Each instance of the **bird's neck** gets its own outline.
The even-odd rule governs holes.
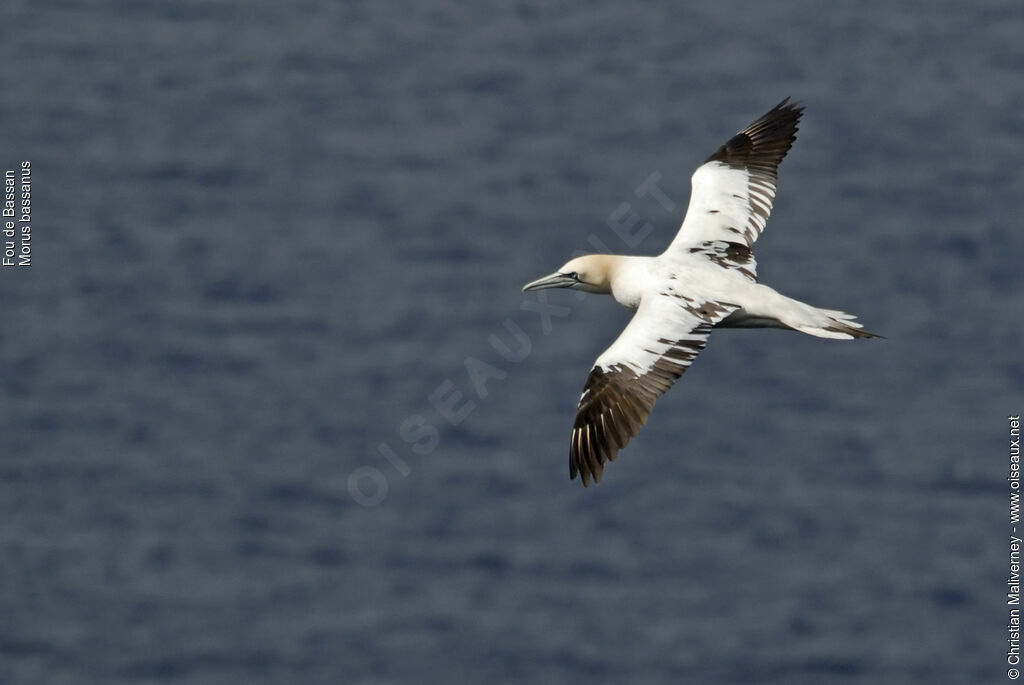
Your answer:
[[[588,284],[587,290],[594,293],[611,294],[614,280],[615,280],[621,263],[626,257],[618,255],[602,254],[596,254],[587,256]]]
[[[648,289],[652,274],[651,263],[653,258],[649,257],[612,255],[601,255],[608,258],[607,281],[607,288],[604,292],[611,294],[616,301],[632,310],[637,308],[643,295]]]

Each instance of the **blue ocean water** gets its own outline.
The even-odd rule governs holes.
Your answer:
[[[1019,208],[1024,17],[1014,3],[482,3],[252,2],[10,4],[1,11],[11,35],[0,43],[0,166],[33,162],[34,265],[1,271],[0,681],[7,683],[447,683],[451,682],[958,683],[1005,679],[1007,550],[1006,417],[1024,406]],[[630,317],[610,299],[552,292],[543,308],[518,289],[598,241],[622,253],[657,254],[673,236],[686,206],[691,171],[724,139],[788,95],[808,106],[795,147],[782,166],[775,212],[757,248],[760,279],[792,297],[851,312],[888,339],[842,344],[779,331],[721,331],[596,488],[568,481],[567,442],[576,401],[590,365]],[[652,230],[632,248],[607,223],[624,206]],[[634,190],[653,174],[674,208]]]

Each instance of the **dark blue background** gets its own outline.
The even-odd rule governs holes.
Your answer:
[[[5,4],[0,52],[0,165],[34,164],[34,266],[1,270],[0,680],[7,683],[754,682],[760,683],[995,682],[1006,677],[1007,415],[1023,409],[1021,191],[1024,16],[1014,2],[810,3],[308,2],[66,2]],[[797,143],[781,170],[779,197],[758,251],[762,281],[809,303],[851,311],[888,340],[837,343],[779,331],[722,331],[595,489],[567,480],[567,441],[576,401],[589,367],[630,316],[610,299],[552,292],[550,301],[572,309],[545,334],[519,289],[597,239],[629,253],[605,221],[624,202],[655,229],[634,253],[660,253],[682,220],[692,170],[723,140],[789,94],[808,106]],[[446,380],[476,406],[457,428],[447,424],[428,399]],[[521,363],[504,362],[487,341],[510,318],[531,340]],[[463,365],[470,356],[503,370],[480,399]],[[633,190],[654,171],[677,207],[670,212]],[[404,442],[405,429],[438,428],[438,445]],[[377,451],[384,442],[399,456],[393,465]],[[380,503],[357,503],[353,483]]]

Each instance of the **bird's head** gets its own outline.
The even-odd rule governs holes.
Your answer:
[[[552,288],[570,288],[593,293],[611,293],[611,278],[614,265],[614,257],[610,255],[585,255],[571,260],[561,267],[557,272],[526,284],[521,290],[525,291]]]

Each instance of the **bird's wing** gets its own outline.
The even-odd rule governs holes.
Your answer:
[[[657,400],[681,376],[704,347],[713,326],[736,309],[738,305],[669,293],[645,297],[634,316],[615,342],[597,359],[586,381],[575,419],[570,446],[570,478],[581,476],[584,486],[600,480],[605,462],[612,460],[645,423]]]
[[[688,250],[713,242],[733,243],[750,249],[764,228],[769,216],[776,191],[778,165],[792,146],[803,108],[787,98],[723,145],[696,170],[691,179],[692,189],[688,210],[677,236],[668,248],[669,252]]]

